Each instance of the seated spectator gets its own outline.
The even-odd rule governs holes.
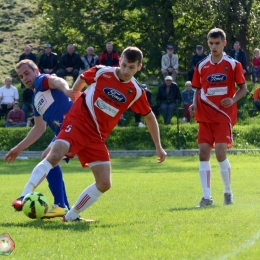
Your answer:
[[[233,46],[234,48],[229,54],[230,56],[241,63],[243,68],[244,74],[244,75],[248,72],[247,65],[247,60],[245,52],[241,49],[240,43],[237,41],[236,41]]]
[[[27,44],[24,48],[24,53],[19,57],[19,61],[26,59],[29,59],[36,63],[36,55],[30,51],[32,51],[32,48],[28,45]],[[21,81],[21,88],[25,88],[25,87]]]
[[[143,84],[142,83],[141,88],[145,90],[147,99],[149,104],[150,104],[151,108],[152,106],[152,95],[151,91],[147,88],[146,84]],[[145,127],[146,125],[141,122],[141,114],[138,114],[134,112],[135,120],[136,125],[139,127]]]
[[[32,103],[33,93],[34,93],[32,89],[26,88],[23,92],[22,97],[23,101],[22,110],[24,111],[25,115],[25,120],[27,120],[27,119],[32,112],[33,114],[33,107]]]
[[[260,51],[257,47],[253,52],[254,56],[252,60],[252,74],[253,86],[255,86],[255,84],[258,80],[257,76],[260,71]]]
[[[7,115],[10,110],[12,110],[14,103],[19,101],[19,95],[18,91],[16,87],[11,85],[12,83],[12,78],[8,77],[5,80],[5,84],[4,86],[0,88],[0,118]]]
[[[260,111],[260,87],[259,87],[255,89],[253,96],[254,104],[257,110]]]
[[[163,76],[164,80],[165,78],[165,77],[169,75],[172,77],[174,83],[175,81],[176,83],[176,79],[178,71],[178,59],[177,55],[173,54],[174,50],[174,46],[170,45],[168,45],[166,51],[167,49],[167,54],[163,55],[161,61],[161,69]]]
[[[156,102],[162,115],[164,119],[164,124],[166,125],[170,124],[172,118],[174,113],[174,109],[178,107],[177,106],[181,104],[181,96],[180,91],[178,86],[173,80],[171,76],[166,76],[165,79],[165,83],[162,83],[159,87],[158,92],[156,98]]]
[[[197,45],[196,48],[196,53],[192,56],[191,63],[191,68],[188,72],[188,80],[191,81],[192,81],[193,76],[194,72],[194,70],[198,62],[199,62],[207,56],[203,51],[203,46],[201,45]]]
[[[119,66],[119,53],[114,50],[113,49],[113,44],[111,42],[107,42],[106,45],[106,50],[103,51],[100,55],[99,60],[99,64],[107,66],[115,67]]]
[[[51,44],[47,43],[44,47],[45,52],[43,52],[40,56],[38,67],[40,71],[40,73],[45,74],[56,74],[59,66],[58,57],[56,53],[52,52],[52,48]]]
[[[94,48],[91,46],[89,46],[86,50],[86,55],[84,55],[81,59],[83,63],[82,71],[81,69],[79,73],[80,74],[81,74],[85,71],[89,69],[94,66],[99,64],[99,60],[98,56],[94,53]]]
[[[5,122],[2,124],[6,127],[22,127],[26,126],[25,120],[25,116],[23,110],[21,110],[18,102],[15,102],[13,106],[13,110],[9,111],[6,122]]]
[[[195,92],[192,88],[192,86],[191,81],[187,81],[185,84],[185,88],[187,88],[183,91],[182,92],[182,101],[184,105],[184,116],[182,120],[182,123],[185,123],[187,120],[187,123],[190,123],[190,114],[188,109],[189,107],[193,102],[193,97]]]
[[[67,76],[72,76],[73,78],[73,82],[75,82],[79,74],[79,72],[82,62],[80,56],[76,51],[75,53],[75,48],[73,44],[69,44],[67,47],[67,52],[62,55],[60,62],[60,69],[57,73],[57,77],[58,76],[63,78]]]

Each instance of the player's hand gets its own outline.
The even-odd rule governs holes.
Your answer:
[[[162,163],[166,158],[167,154],[164,150],[163,148],[157,148],[156,151],[157,156],[159,156],[158,159],[157,157],[158,163]]]
[[[76,91],[72,89],[68,89],[70,90],[66,90],[66,95],[74,102],[80,97],[82,93],[80,91]]]
[[[4,159],[4,161],[8,163],[8,164],[14,161],[19,155],[22,151],[20,150],[16,147],[15,147],[11,149],[7,154]]]
[[[234,103],[233,99],[231,98],[225,98],[221,100],[221,105],[226,108],[227,108],[233,105]]]
[[[196,112],[197,108],[198,107],[194,104],[190,105],[188,109],[190,113],[191,116],[194,116]]]

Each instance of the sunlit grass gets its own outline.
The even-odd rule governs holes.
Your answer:
[[[10,258],[15,259],[184,259],[257,259],[260,253],[259,240],[260,235],[259,210],[260,203],[259,190],[260,177],[258,173],[258,154],[228,155],[232,166],[232,187],[234,194],[234,205],[228,206],[223,206],[223,189],[217,163],[213,155],[211,161],[213,173],[212,182],[212,195],[215,203],[215,207],[203,210],[194,209],[202,197],[198,174],[198,156],[186,157],[170,157],[162,164],[156,164],[156,157],[148,157],[116,158],[112,159],[113,178],[113,188],[102,196],[98,202],[80,215],[86,218],[93,218],[97,220],[95,224],[79,223],[62,223],[59,218],[46,221],[28,219],[22,212],[15,212],[10,205],[13,199],[19,196],[27,180],[32,169],[39,160],[31,160],[17,161],[11,165],[0,163],[1,198],[0,203],[1,208],[0,233],[9,233],[15,242],[16,247]],[[63,167],[65,180],[70,203],[73,204],[83,189],[94,181],[90,170],[82,169],[76,158],[67,165]],[[45,194],[51,203],[52,199],[46,181],[36,190]]]

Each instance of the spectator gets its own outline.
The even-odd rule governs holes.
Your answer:
[[[28,45],[27,44],[24,48],[24,53],[19,57],[19,61],[26,59],[29,59],[35,62],[36,64],[36,55],[30,51],[32,51],[32,48]],[[25,88],[25,87],[21,81],[21,88]]]
[[[241,49],[240,44],[237,40],[234,44],[234,49],[232,50],[231,51],[229,55],[233,58],[241,63],[243,68],[244,74],[244,75],[248,72],[247,65],[247,60],[245,52]]]
[[[192,88],[192,86],[191,81],[187,81],[185,84],[185,87],[186,89],[182,91],[182,101],[184,105],[184,116],[182,120],[182,123],[185,123],[187,121],[188,124],[190,124],[190,113],[188,109],[191,104],[193,103],[193,99],[195,91]]]
[[[107,42],[106,45],[106,50],[104,50],[101,54],[99,59],[99,63],[102,65],[108,66],[115,67],[119,66],[119,53],[114,50],[113,49],[113,44],[111,42]]]
[[[257,110],[260,111],[260,87],[259,87],[255,89],[253,96],[254,104]]]
[[[67,47],[67,52],[62,55],[60,62],[60,69],[57,73],[57,77],[58,76],[63,78],[67,76],[72,76],[73,78],[73,82],[75,82],[79,74],[79,72],[82,62],[80,56],[76,51],[75,53],[75,48],[73,44],[69,44]]]
[[[2,124],[6,127],[22,127],[26,126],[25,120],[25,116],[23,110],[21,110],[18,102],[15,102],[13,106],[13,110],[9,111],[6,122],[5,122]]]
[[[52,52],[52,48],[51,44],[47,43],[44,47],[45,52],[40,55],[40,58],[38,66],[40,70],[40,73],[45,74],[56,74],[59,66],[58,57],[56,53]]]
[[[14,103],[19,101],[19,94],[17,88],[11,85],[12,83],[12,78],[8,77],[5,80],[5,84],[4,86],[0,88],[0,119],[2,116],[6,116],[7,114],[12,108],[14,104]]]
[[[161,61],[161,69],[163,76],[164,80],[165,78],[165,77],[169,75],[172,77],[174,83],[175,81],[176,83],[176,79],[178,71],[178,58],[174,53],[173,55],[174,50],[174,46],[170,45],[168,45],[167,48],[167,54],[163,55]]]
[[[260,50],[257,48],[255,48],[253,52],[254,56],[252,60],[252,72],[253,86],[255,86],[255,84],[258,80],[257,75],[260,71]]]
[[[196,48],[196,53],[192,56],[191,63],[191,68],[188,72],[188,80],[191,81],[192,81],[193,76],[194,72],[194,70],[198,62],[199,62],[207,56],[203,51],[203,46],[201,45],[197,45]]]
[[[99,60],[98,56],[94,53],[94,48],[91,46],[89,46],[86,50],[86,55],[85,55],[81,58],[83,65],[82,70],[78,73],[80,74],[94,66],[99,64]]]
[[[30,114],[30,111],[33,112],[32,97],[33,99],[33,90],[28,88],[27,88],[23,91],[22,97],[23,101],[22,110],[24,111],[25,115],[25,119],[26,121],[29,116]]]
[[[162,83],[159,87],[156,99],[157,104],[164,119],[164,124],[166,125],[170,124],[172,118],[174,113],[174,109],[181,103],[181,96],[180,91],[178,85],[174,82],[172,77],[168,75],[168,76],[165,77],[165,83]]]
[[[142,84],[141,87],[146,92],[146,96],[149,104],[152,108],[152,95],[151,91],[147,88],[146,84]],[[147,126],[145,124],[141,122],[141,114],[134,113],[135,117],[135,123],[136,123],[138,127],[143,127]]]

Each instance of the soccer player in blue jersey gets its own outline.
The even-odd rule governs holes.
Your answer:
[[[8,163],[13,162],[18,155],[42,136],[46,129],[46,124],[52,129],[56,136],[59,132],[64,117],[71,107],[74,101],[81,93],[70,89],[69,88],[68,83],[63,79],[56,76],[57,75],[40,74],[37,66],[32,60],[21,60],[16,66],[16,71],[24,85],[34,91],[33,99],[34,115],[34,120],[35,124],[26,137],[22,141],[9,151],[5,158]],[[59,217],[65,215],[67,210],[69,207],[64,183],[61,170],[59,165],[56,165],[50,172],[47,177],[50,189],[54,197],[54,206],[43,218],[48,218]],[[19,198],[13,201],[12,206],[18,211],[22,211],[22,199],[27,194],[22,194]],[[42,157],[45,158],[49,152],[55,137],[53,140],[43,153]]]

